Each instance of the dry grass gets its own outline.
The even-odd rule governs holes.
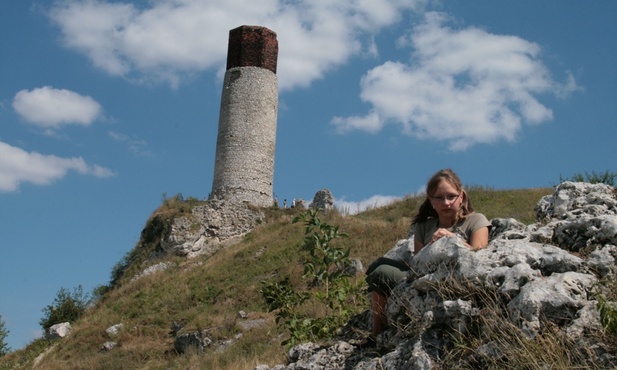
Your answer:
[[[280,344],[284,337],[275,324],[259,291],[263,280],[275,280],[289,275],[298,287],[308,284],[301,279],[302,272],[301,257],[298,248],[304,237],[303,225],[290,223],[299,210],[285,209],[267,209],[266,220],[237,244],[221,251],[212,257],[187,260],[172,258],[165,260],[174,266],[166,270],[129,284],[130,278],[144,268],[141,262],[148,254],[146,250],[132,251],[129,265],[119,280],[120,284],[105,294],[99,303],[74,324],[70,337],[51,343],[41,340],[35,341],[26,348],[0,358],[0,369],[31,369],[34,358],[55,343],[54,349],[41,360],[40,369],[253,369],[258,363],[272,364],[285,363],[286,351]],[[351,257],[359,258],[365,265],[391,248],[397,240],[406,237],[411,219],[423,199],[414,197],[407,197],[400,202],[353,216],[342,216],[335,212],[322,216],[325,222],[339,227],[351,237],[339,241],[351,249]],[[540,189],[499,191],[474,187],[470,191],[475,207],[489,217],[513,217],[530,224],[536,219],[533,209],[540,196],[552,193],[552,189]],[[184,323],[183,332],[207,330],[215,341],[242,335],[221,354],[210,347],[203,353],[176,354],[173,348],[173,338],[170,334],[172,321]],[[170,220],[174,215],[187,212],[187,204],[192,205],[196,201],[182,202],[171,198],[153,214],[151,219]],[[241,310],[249,313],[251,318],[265,318],[265,326],[245,332],[239,327],[237,313]],[[124,328],[117,337],[109,338],[104,329],[121,322]],[[101,346],[108,341],[118,341],[118,347],[109,352],[101,351]],[[151,232],[165,230],[165,222],[141,236],[152,238]]]
[[[592,353],[592,349],[581,346],[581,342],[576,342],[569,337],[558,327],[549,320],[542,320],[541,333],[530,339],[510,318],[507,307],[507,299],[496,292],[469,282],[461,282],[451,278],[434,286],[442,300],[461,299],[472,302],[472,307],[478,309],[478,314],[470,317],[463,329],[450,328],[445,330],[449,337],[449,345],[441,349],[442,357],[442,368],[447,369],[523,369],[538,370],[551,369],[558,370],[581,369],[602,369],[603,366]],[[596,333],[598,341],[603,340],[603,333]]]

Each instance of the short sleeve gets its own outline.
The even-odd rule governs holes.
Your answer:
[[[457,231],[462,232],[464,235],[466,241],[469,241],[471,239],[471,235],[476,231],[484,227],[488,227],[490,229],[491,225],[490,221],[481,213],[473,213],[468,215],[461,226]]]
[[[437,229],[438,219],[434,218],[430,218],[423,223],[419,223],[415,225],[416,229],[415,230],[415,237],[425,245],[427,245],[430,243],[432,236]]]

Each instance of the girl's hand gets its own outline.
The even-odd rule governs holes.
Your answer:
[[[432,235],[431,242],[432,243],[441,238],[447,236],[456,236],[456,234],[447,230],[448,229],[442,228],[440,228]]]

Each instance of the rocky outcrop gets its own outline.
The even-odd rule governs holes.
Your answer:
[[[142,244],[155,243],[156,247],[148,259],[149,261],[169,255],[174,255],[190,258],[203,255],[210,256],[225,247],[234,244],[243,236],[262,222],[265,216],[262,210],[246,202],[235,202],[214,197],[199,205],[190,207],[190,211],[177,215],[170,221],[163,217],[155,217],[151,219],[142,232]],[[329,190],[325,189],[316,193],[311,207],[326,210],[332,209],[334,198]],[[293,206],[301,210],[306,209],[305,201],[301,199],[294,199]],[[135,279],[155,271],[146,270],[133,278]],[[182,202],[182,196],[176,196],[176,200]]]
[[[263,221],[265,216],[262,209],[245,202],[240,203],[217,199],[212,199],[200,202],[195,200],[184,201],[181,196],[175,196],[172,206],[164,206],[160,212],[156,212],[148,221],[141,233],[140,241],[131,254],[125,261],[126,265],[120,267],[118,276],[122,276],[130,266],[139,266],[142,270],[136,273],[132,270],[131,282],[152,274],[165,270],[174,264],[167,262],[160,262],[161,259],[171,255],[189,258],[200,256],[210,257],[223,248],[233,245]]]
[[[315,193],[312,203],[309,206],[309,208],[318,210],[327,211],[333,209],[334,203],[334,198],[330,190],[326,189],[322,189]]]
[[[612,187],[602,184],[591,185],[586,183],[564,182],[558,187],[553,195],[543,197],[536,206],[538,217],[546,223],[533,232],[532,239],[539,242],[545,242],[557,245],[567,250],[577,252],[588,247],[595,249],[608,244],[617,245],[617,202]]]
[[[225,246],[233,243],[252,229],[263,220],[264,216],[260,209],[245,203],[236,203],[219,200],[210,200],[201,205],[193,207],[188,215],[175,216],[169,232],[164,235],[155,253],[155,258],[164,255],[176,255],[190,258],[201,255],[212,255]]]
[[[616,272],[617,242],[617,200],[611,187],[601,184],[565,182],[558,186],[553,194],[542,198],[536,206],[539,222],[528,226],[513,219],[493,219],[490,246],[477,252],[471,251],[456,238],[443,238],[423,249],[409,261],[411,269],[409,276],[396,287],[388,301],[389,328],[377,338],[377,347],[373,352],[356,347],[358,336],[348,335],[329,345],[304,344],[291,349],[287,365],[277,365],[273,369],[425,369],[442,368],[450,353],[461,346],[465,348],[456,359],[458,365],[473,368],[494,367],[512,360],[514,344],[507,341],[516,337],[521,344],[548,335],[558,338],[572,357],[600,368],[613,368],[617,366],[615,349],[602,342],[600,317],[595,294],[600,279],[614,278]],[[410,257],[411,238],[398,242],[388,256]],[[548,352],[544,359],[539,357],[539,368],[551,366],[551,357]],[[266,370],[268,366],[260,365],[259,369]]]
[[[210,346],[212,342],[207,331],[196,331],[188,333],[179,335],[175,338],[174,343],[174,348],[177,353],[185,353],[191,349],[193,349],[199,352],[204,352],[206,348]]]
[[[144,269],[143,271],[136,275],[131,279],[131,282],[135,281],[143,277],[147,276],[163,271],[167,270],[168,268],[172,266],[172,264],[167,262],[161,262]]]

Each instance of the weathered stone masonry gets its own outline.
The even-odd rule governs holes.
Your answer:
[[[278,44],[275,33],[267,28],[255,26],[242,26],[230,31],[227,64],[222,94],[216,151],[214,177],[210,199],[224,199],[234,202],[247,202],[259,206],[267,207],[273,205],[273,182],[278,100],[278,83],[276,73],[278,50]]]

